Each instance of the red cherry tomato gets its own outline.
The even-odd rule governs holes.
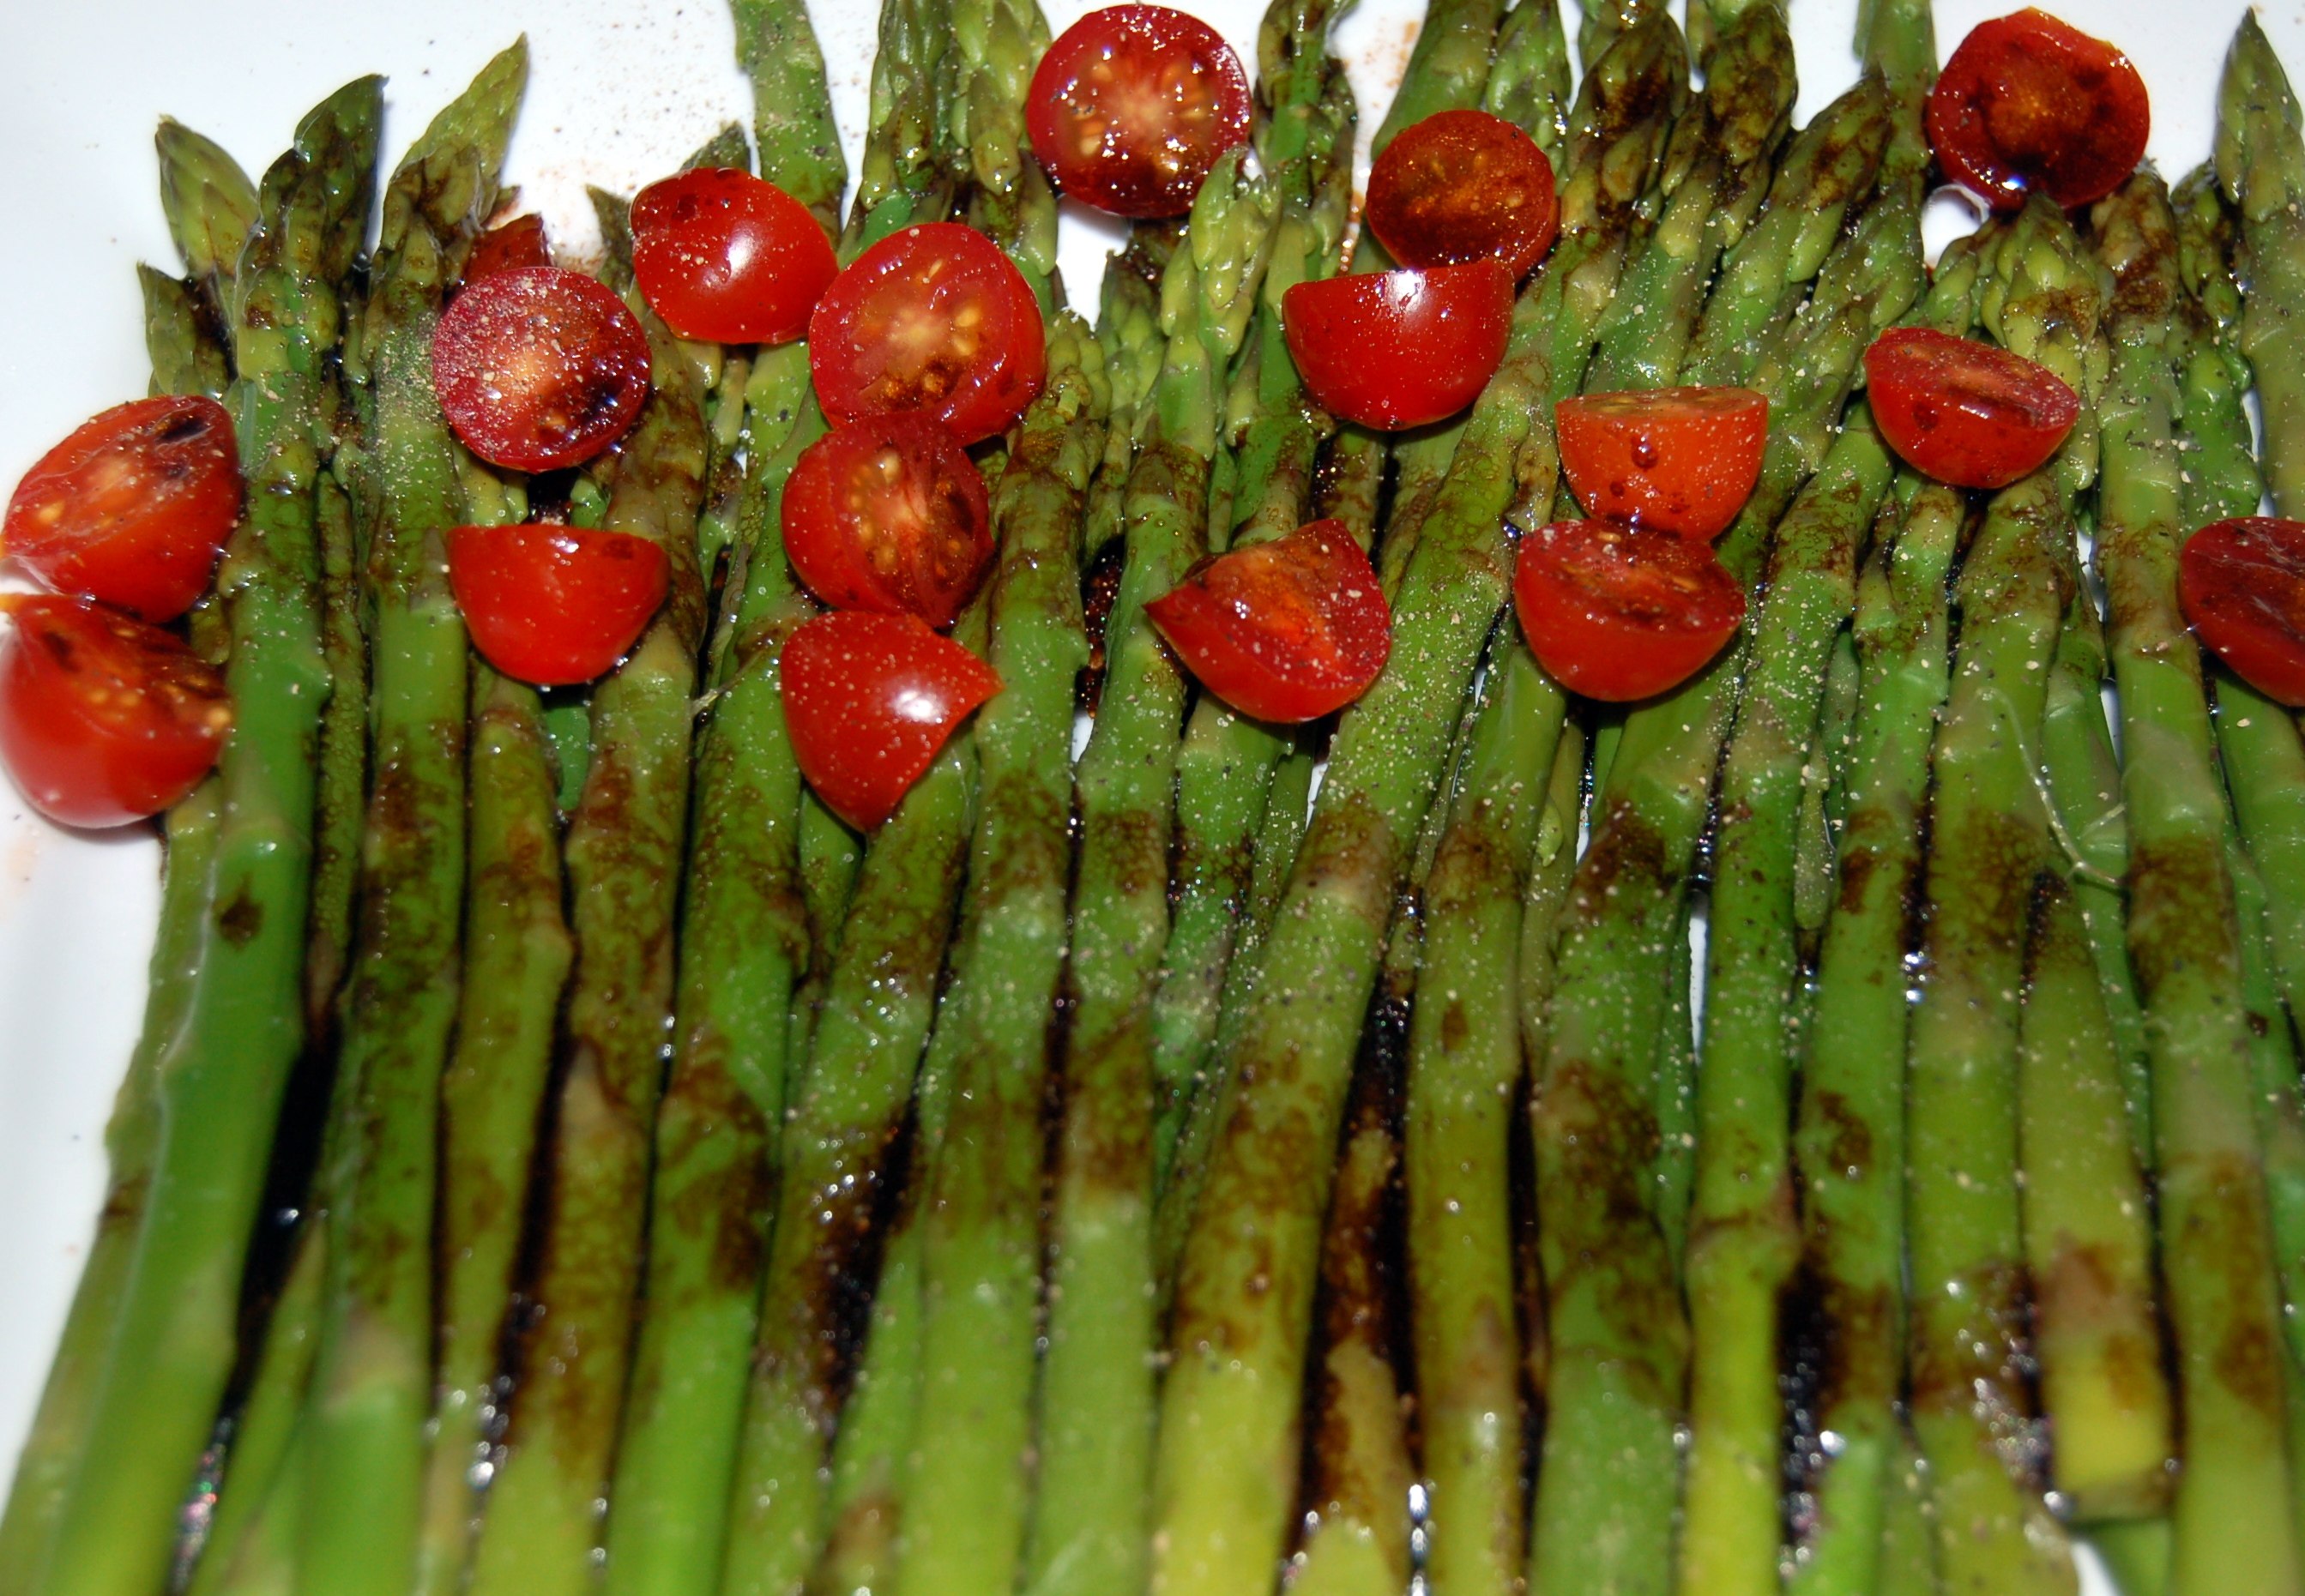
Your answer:
[[[613,444],[636,421],[650,390],[650,353],[645,334],[621,300],[600,282],[576,272],[545,266],[499,272],[468,283],[445,312],[436,330],[433,349],[435,390],[455,434],[479,456],[497,465],[532,472],[579,464]]]
[[[589,682],[606,673],[631,649],[664,600],[668,588],[668,562],[663,550],[646,538],[625,532],[539,523],[452,529],[447,539],[450,581],[475,647],[499,672],[540,687]]]
[[[112,827],[156,813],[183,798],[214,765],[233,721],[223,677],[174,635],[107,607],[74,598],[8,595],[0,603],[14,623],[0,640],[0,760],[30,804],[54,821],[74,827]]]
[[[1042,56],[1027,94],[1027,129],[1033,149],[1062,191],[1100,209],[1136,219],[1187,214],[1204,180],[1223,153],[1248,141],[1252,111],[1248,82],[1238,57],[1218,34],[1190,14],[1156,5],[1120,4],[1089,13],[1068,29]]]
[[[709,168],[688,171],[641,190],[631,208],[634,275],[643,294],[666,324],[685,338],[727,343],[786,344],[804,335],[814,306],[838,271],[837,258],[822,226],[804,206],[780,189],[744,170]]]
[[[976,590],[994,555],[987,493],[982,471],[941,423],[923,414],[870,417],[826,435],[804,452],[789,476],[781,507],[785,550],[800,579],[829,606],[896,614],[911,613],[937,627],[949,626]]]
[[[1276,723],[1301,723],[1330,713],[1357,699],[1380,674],[1391,652],[1391,615],[1368,557],[1339,521],[1323,519],[1275,541],[1244,547],[1198,563],[1178,588],[1147,605],[1145,611],[1204,688],[1246,716]]]
[[[997,674],[968,649],[929,628],[915,616],[834,610],[807,622],[786,642],[780,661],[780,683],[787,730],[801,772],[823,802],[841,819],[860,830],[872,830],[890,816],[960,722],[1001,688]]]
[[[2080,414],[2078,395],[2048,369],[2005,350],[1927,328],[1897,328],[1880,335],[1864,357],[1872,412],[1885,439],[1906,462],[1935,479],[1956,486],[1991,489],[2012,483],[2045,463],[2061,445]]]
[[[464,283],[505,272],[552,266],[549,246],[541,216],[532,213],[519,216],[481,234],[475,242],[462,275]]]
[[[2180,599],[2188,620],[2199,639],[2243,680],[2275,700],[2292,708],[2305,706],[2305,522],[2254,517],[2218,522],[2194,533],[2181,550]]]
[[[1522,539],[1515,574],[1515,607],[1537,660],[1565,687],[1591,699],[1619,703],[1650,698],[1681,683],[1715,658],[1737,630],[1746,610],[1745,598],[1708,544],[1667,531],[1584,522],[1549,524]]]
[[[1370,177],[1365,208],[1366,224],[1394,259],[1408,267],[1433,267],[1494,258],[1518,279],[1534,267],[1559,235],[1559,205],[1553,170],[1547,157],[1528,135],[1510,123],[1483,111],[1459,108],[1428,116],[1399,134],[1376,160]]]
[[[959,224],[932,223],[901,230],[864,252],[824,293],[810,323],[810,358],[820,402],[834,422],[852,422],[868,414],[918,411],[941,420],[965,445],[1004,432],[1038,394],[1045,376],[1045,342],[1041,313],[1028,284],[1003,251],[982,233]]]
[[[1562,468],[1580,504],[1592,515],[1710,540],[1727,528],[1750,496],[1760,472],[1766,444],[1768,400],[1756,391],[1736,387],[1679,387],[1637,392],[1588,395],[1556,405],[1557,435]]]
[[[2036,188],[2063,208],[2087,204],[2105,196],[2128,177],[2144,156],[2151,117],[2146,85],[2128,57],[2114,47],[2040,11],[2029,8],[1976,27],[1953,53],[1931,94],[1927,115],[1929,140],[1947,175],[1980,194],[1998,209],[2018,209]]]
[[[82,425],[40,460],[18,485],[0,529],[0,542],[19,565],[47,587],[123,607],[155,623],[172,619],[188,610],[207,589],[218,556],[240,514],[243,492],[230,417],[221,405],[204,396],[160,396],[114,407]]]
[[[1399,430],[1441,420],[1466,408],[1477,397],[1502,358],[1510,332],[1514,283],[1508,269],[1494,260],[1484,259],[1460,266],[1343,276],[1295,284],[1283,296],[1284,333],[1308,393],[1332,415],[1373,428]]]

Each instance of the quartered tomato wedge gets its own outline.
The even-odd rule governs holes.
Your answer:
[[[1328,714],[1358,699],[1381,672],[1391,652],[1391,615],[1368,557],[1338,520],[1323,520],[1274,541],[1244,547],[1198,563],[1177,589],[1146,605],[1146,612],[1202,686],[1248,717],[1280,723],[1299,723]]]
[[[1554,172],[1544,151],[1518,126],[1484,111],[1464,109],[1438,112],[1399,133],[1377,159],[1370,176],[1365,216],[1368,225],[1393,259],[1408,267],[1433,267],[1494,258],[1518,279],[1535,266],[1558,236],[1560,214]]]
[[[1027,92],[1027,129],[1033,148],[1063,192],[1102,210],[1135,219],[1184,216],[1219,157],[1248,140],[1252,112],[1248,82],[1238,57],[1218,34],[1190,14],[1158,5],[1124,4],[1093,12],[1071,26],[1043,55]]]
[[[871,417],[828,434],[804,452],[788,478],[781,505],[784,549],[803,582],[831,607],[916,615],[934,627],[948,627],[975,591],[995,554],[982,473],[943,424],[923,414]]]
[[[28,802],[48,819],[74,827],[110,827],[155,814],[183,798],[214,765],[233,722],[223,676],[172,634],[103,606],[62,597],[6,595],[0,605],[13,623],[0,639],[0,760]]]
[[[230,417],[221,405],[204,396],[160,396],[117,406],[88,421],[45,455],[18,485],[0,529],[0,545],[24,570],[47,587],[116,605],[157,623],[180,616],[206,591],[219,553],[240,515],[243,493]]]
[[[1514,283],[1509,269],[1493,259],[1484,259],[1460,266],[1340,276],[1292,285],[1283,296],[1284,335],[1309,394],[1332,415],[1375,429],[1399,429],[1436,422],[1461,411],[1476,399],[1503,357],[1510,332]]]
[[[681,336],[704,341],[781,344],[804,335],[815,304],[838,272],[837,259],[823,228],[807,208],[780,189],[745,170],[702,167],[642,189],[632,206],[634,276],[651,308]]]
[[[521,215],[482,233],[475,242],[462,275],[464,283],[505,272],[552,266],[549,242],[541,216],[532,213]]]
[[[2305,708],[2305,522],[2255,517],[2219,522],[2199,531],[2186,542],[2180,557],[2180,599],[2186,616],[2199,639],[2242,679],[2278,703]]]
[[[1869,403],[1884,438],[1911,465],[1935,479],[1956,486],[1991,489],[2007,486],[2047,462],[2079,418],[2079,396],[2048,369],[2008,351],[1927,328],[1898,328],[1881,335],[1865,355]]]
[[[2130,175],[2144,155],[2150,128],[2149,100],[2141,76],[2122,51],[2040,11],[2029,9],[1980,24],[1961,41],[1936,82],[1927,108],[1929,140],[1947,175],[1986,198],[1996,209],[2018,209],[2036,190],[2066,208],[2092,202],[2110,192]]]
[[[1744,618],[1746,598],[1707,544],[1671,532],[1592,522],[1550,524],[1523,538],[1514,583],[1517,612],[1534,654],[1549,673],[1570,691],[1603,702],[1636,701],[1664,692],[1689,678],[1718,655]]]
[[[1677,387],[1638,392],[1588,395],[1561,402],[1555,408],[1561,466],[1580,504],[1593,515],[1711,540],[1729,526],[1754,489],[1765,451],[1768,403],[1764,395],[1739,387]]]
[[[868,831],[888,819],[963,718],[1000,690],[999,677],[975,655],[913,616],[834,610],[807,622],[787,641],[780,658],[780,683],[787,726],[800,771],[827,806],[849,825]]]
[[[489,463],[532,472],[580,464],[617,441],[639,417],[650,387],[650,352],[643,329],[621,300],[605,285],[580,273],[549,267],[532,267],[494,273],[467,283],[440,318],[433,345],[435,390],[447,420],[464,445]]]
[[[872,414],[917,411],[942,420],[963,444],[972,444],[1006,430],[1037,395],[1045,377],[1046,359],[1042,315],[1029,285],[1003,251],[982,233],[959,224],[932,223],[900,230],[867,250],[824,293],[809,325],[810,359],[820,401],[833,421],[845,424]]]
[[[499,527],[461,527],[449,531],[447,543],[450,582],[475,646],[495,668],[510,676],[541,687],[591,681],[608,671],[633,646],[665,599],[668,588],[668,561],[663,550],[648,539],[626,532],[537,523]]]

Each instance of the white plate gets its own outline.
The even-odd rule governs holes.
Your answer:
[[[749,117],[749,93],[731,61],[731,29],[719,0],[399,0],[386,5],[253,0],[203,7],[169,0],[13,1],[0,27],[1,301],[15,330],[0,343],[0,483],[11,484],[49,445],[93,412],[146,390],[135,261],[174,266],[156,193],[149,132],[165,112],[222,140],[254,174],[284,146],[298,115],[339,82],[372,70],[390,77],[387,160],[489,55],[525,28],[535,51],[532,87],[509,171],[564,239],[586,235],[585,183],[625,191],[664,172],[727,119]],[[31,1414],[102,1192],[101,1127],[139,1021],[157,897],[157,849],[147,837],[69,836],[36,819],[0,782],[0,1478],[5,1477]],[[2153,155],[2173,179],[2207,153],[2216,71],[2242,9],[2239,0],[2207,0],[2199,13],[2156,0],[2072,0],[2068,19],[2121,43],[2139,63],[2154,93]],[[1364,140],[1389,100],[1423,12],[1419,0],[1364,0],[1340,31],[1364,108]],[[815,0],[815,12],[851,160],[861,140],[875,6],[870,0]],[[1794,0],[1805,117],[1851,81],[1854,0]],[[1067,227],[1066,274],[1076,300],[1093,305],[1103,235],[1078,218]],[[1180,0],[1212,22],[1253,62],[1259,0]],[[2286,4],[2264,19],[2292,71],[2305,77],[2305,12]],[[1942,0],[1937,16],[1942,48],[2010,4]],[[1081,0],[1049,0],[1059,30],[1091,6]]]

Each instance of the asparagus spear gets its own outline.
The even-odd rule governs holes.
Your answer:
[[[2173,1510],[2172,1578],[2177,1589],[2296,1592],[2305,1577],[2300,1560],[2278,1354],[2283,1324],[2251,1101],[2250,1041],[2232,880],[2223,867],[2223,815],[2199,651],[2188,643],[2176,595],[2177,546],[2189,522],[2182,464],[2213,457],[2208,447],[2181,457],[2174,428],[2178,371],[2190,341],[2171,226],[2151,183],[2133,182],[2098,211],[2099,253],[2117,281],[2109,327],[2115,362],[2102,408],[2105,476],[2099,507],[2099,559],[2109,598],[2114,668],[2122,696],[2124,796],[2131,834],[2130,937],[2150,1044],[2165,1298],[2175,1354],[2183,1467]],[[2207,406],[2187,417],[2188,429],[2247,429],[2236,404],[2223,416]],[[2245,460],[2247,451],[2226,446],[2216,457]]]
[[[206,924],[183,1015],[155,1064],[161,1125],[147,1202],[103,1377],[47,1563],[29,1584],[35,1592],[108,1591],[159,1581],[167,1566],[175,1515],[234,1358],[238,1286],[281,1094],[303,1039],[303,972],[313,785],[310,754],[328,684],[319,651],[314,488],[323,462],[324,364],[341,330],[334,285],[352,263],[370,196],[380,88],[366,78],[333,96],[300,125],[295,148],[269,171],[234,284],[234,404],[250,508],[219,578],[233,641],[227,677],[240,716],[219,772],[220,816],[203,910]]]
[[[2248,290],[2241,310],[2238,348],[2254,372],[2265,421],[2265,476],[2276,514],[2305,514],[2305,456],[2287,445],[2305,426],[2305,393],[2292,320],[2305,307],[2305,217],[2297,208],[2305,199],[2305,121],[2284,72],[2254,13],[2245,15],[2229,53],[2219,89],[2216,160],[2219,181],[2241,223],[2240,275]]]
[[[939,86],[951,70],[944,64],[949,40],[950,0],[881,0],[879,39],[870,87],[870,132],[860,163],[858,184],[839,249],[843,259],[852,259],[877,241],[915,223],[944,219],[955,207],[945,142],[949,96]]]
[[[1449,732],[1430,706],[1460,700],[1506,591],[1501,519],[1518,496],[1551,495],[1555,462],[1533,398],[1551,386],[1546,358],[1566,276],[1612,257],[1677,99],[1681,46],[1671,25],[1660,20],[1631,33],[1589,75],[1564,197],[1568,234],[1517,306],[1515,350],[1479,404],[1400,590],[1391,662],[1340,726],[1314,814],[1229,1053],[1237,1080],[1191,1227],[1178,1279],[1155,1478],[1154,1590],[1168,1592],[1262,1589],[1281,1549],[1296,1476],[1298,1395],[1337,1126],[1403,857],[1437,785]]]

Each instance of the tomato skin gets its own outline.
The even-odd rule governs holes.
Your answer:
[[[1428,424],[1458,413],[1476,400],[1503,357],[1510,332],[1514,283],[1506,267],[1491,259],[1466,264],[1418,270],[1345,275],[1295,284],[1283,296],[1284,336],[1309,394],[1332,415],[1369,427],[1391,431]]]
[[[481,234],[472,246],[461,278],[467,284],[482,277],[515,270],[549,267],[553,264],[542,217],[533,213],[523,214]]]
[[[2305,707],[2305,522],[2250,516],[2214,523],[2193,533],[2181,551],[2179,571],[2180,603],[2194,632],[2234,673],[2267,696],[2291,708]]]
[[[1996,489],[2025,477],[2054,455],[2079,416],[2080,403],[2072,390],[2046,368],[2005,350],[1927,328],[1893,328],[1878,337],[1865,356],[1869,403],[1883,437],[1909,464],[1939,480],[1960,487]]]
[[[17,487],[0,527],[0,545],[22,569],[47,588],[125,607],[149,621],[165,622],[185,613],[208,589],[217,560],[239,517],[244,495],[230,417],[222,405],[204,396],[160,396],[116,406],[86,422],[41,458]]]
[[[1982,196],[1996,209],[2015,210],[2036,188],[2068,209],[2103,198],[2129,176],[2144,156],[2150,131],[2150,103],[2143,81],[2125,54],[2043,12],[2031,8],[1978,25],[1956,48],[1931,93],[1927,114],[1928,138],[1947,175]]]
[[[1005,253],[982,234],[960,224],[931,223],[902,229],[867,250],[838,276],[819,301],[809,328],[811,366],[821,403],[835,423],[852,423],[867,415],[918,411],[936,417],[965,446],[999,434],[1022,415],[1046,379],[1045,338],[1040,310],[1030,287]]]
[[[1524,537],[1516,565],[1514,594],[1521,626],[1537,659],[1565,688],[1598,701],[1629,702],[1652,698],[1683,683],[1718,656],[1744,619],[1746,598],[1708,544],[1671,532],[1587,521],[1551,524]]]
[[[498,671],[539,687],[591,682],[614,666],[633,646],[666,598],[670,569],[664,551],[649,539],[621,531],[533,523],[510,526],[454,528],[446,538],[450,581],[474,645]]]
[[[635,197],[632,209],[634,276],[648,303],[682,337],[711,342],[782,344],[804,335],[817,301],[839,271],[831,242],[812,213],[789,194],[746,170],[701,167],[651,184]]]
[[[1146,612],[1204,688],[1252,719],[1297,725],[1327,715],[1357,700],[1378,676],[1390,656],[1391,615],[1369,559],[1340,520],[1322,520],[1273,541],[1241,548],[1197,562],[1178,588],[1146,605]]]
[[[1141,220],[1183,216],[1219,157],[1248,140],[1253,111],[1247,79],[1238,55],[1213,30],[1183,12],[1150,4],[1118,4],[1092,13],[1074,23],[1042,55],[1026,97],[1027,130],[1032,146],[1061,192],[1110,213]]]
[[[433,340],[434,383],[438,400],[456,436],[481,459],[509,469],[540,472],[580,464],[614,444],[637,420],[650,389],[650,350],[640,323],[612,291],[584,274],[546,266],[498,272],[467,283],[442,316]]]
[[[999,676],[975,655],[914,616],[834,610],[808,621],[787,640],[780,658],[780,688],[788,734],[803,776],[833,813],[858,830],[872,831],[890,817],[962,720],[1001,689]]]
[[[787,480],[781,508],[785,552],[803,582],[829,607],[914,615],[939,629],[949,626],[978,588],[996,552],[990,531],[989,497],[982,471],[941,422],[923,414],[899,414],[865,419],[829,433],[803,453]]]
[[[1587,395],[1556,404],[1556,427],[1562,468],[1579,503],[1594,517],[1633,523],[1709,542],[1732,523],[1757,482],[1766,446],[1768,402],[1760,393],[1739,387],[1679,387],[1630,393]]]
[[[153,815],[185,796],[214,765],[233,722],[223,676],[173,635],[100,605],[70,598],[7,595],[0,603],[13,623],[0,639],[0,760],[31,807],[59,824],[85,828],[113,827]]]
[[[1495,258],[1518,279],[1531,270],[1558,237],[1560,212],[1555,174],[1544,152],[1518,126],[1484,111],[1462,109],[1437,112],[1400,132],[1377,158],[1370,177],[1365,214],[1367,225],[1390,254],[1405,267],[1433,267]]]

